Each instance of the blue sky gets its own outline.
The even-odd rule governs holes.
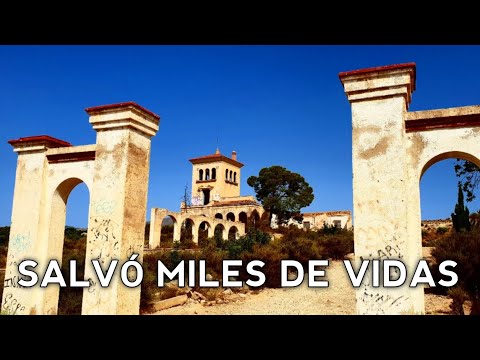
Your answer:
[[[303,175],[314,189],[315,201],[304,211],[352,210],[351,119],[350,107],[338,77],[339,72],[369,67],[408,62],[417,62],[417,89],[414,93],[410,111],[480,104],[480,46],[327,46],[323,45],[301,46],[95,46],[0,46],[0,99],[2,123],[0,130],[0,187],[0,226],[10,224],[17,155],[6,141],[14,138],[45,134],[79,145],[95,143],[95,134],[84,111],[87,107],[126,101],[134,101],[161,116],[160,130],[152,140],[152,146],[148,201],[148,218],[151,207],[164,207],[177,211],[185,184],[191,185],[191,165],[187,159],[213,153],[218,141],[221,152],[227,155],[236,149],[239,161],[245,164],[241,181],[241,195],[254,195],[253,190],[245,183],[248,176],[257,174],[262,167],[280,165]],[[422,218],[427,219],[448,218],[456,201],[457,191],[452,159],[435,164],[428,170],[421,182]],[[67,225],[87,226],[88,191],[84,185],[76,188],[71,194],[67,210]],[[480,209],[480,200],[468,205],[472,211]]]

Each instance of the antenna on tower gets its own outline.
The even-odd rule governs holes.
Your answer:
[[[219,145],[219,140],[218,135],[216,139],[217,145],[216,150],[216,154],[220,154]]]

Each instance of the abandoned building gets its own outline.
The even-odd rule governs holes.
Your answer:
[[[163,220],[168,216],[173,224],[173,241],[181,241],[181,228],[189,225],[192,230],[192,240],[197,243],[201,232],[207,232],[207,237],[213,237],[216,233],[221,232],[222,238],[227,239],[237,238],[246,233],[248,227],[256,224],[265,212],[264,208],[257,201],[254,196],[240,196],[241,168],[245,165],[238,161],[236,151],[232,151],[231,158],[221,154],[218,148],[214,154],[190,159],[192,166],[191,204],[187,206],[183,201],[178,212],[174,212],[161,208],[153,208],[151,212],[150,225],[149,248],[154,249],[160,245]],[[319,229],[326,223],[341,228],[351,228],[351,218],[350,211],[333,211],[327,212],[305,213],[303,223],[289,222],[305,229]],[[272,228],[277,228],[273,217]]]

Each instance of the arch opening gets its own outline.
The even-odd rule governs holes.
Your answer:
[[[215,227],[214,232],[214,237],[217,242],[217,244],[220,243],[225,240],[225,236],[224,235],[225,231],[225,227],[221,224],[217,224]]]
[[[256,228],[259,226],[260,222],[260,216],[257,210],[253,210],[251,214],[249,219],[249,223],[248,226],[255,228]]]
[[[217,213],[216,215],[215,213],[215,218],[218,219],[223,220],[223,215],[221,213]]]
[[[228,239],[229,241],[238,239],[239,235],[239,233],[238,229],[234,226],[233,226],[229,229],[228,234]]]
[[[233,221],[235,221],[235,217],[234,213],[230,212],[229,212],[226,217],[226,220],[231,221],[235,222]]]
[[[454,169],[458,159],[471,163],[479,167],[480,161],[474,156],[460,152],[448,152],[436,156],[431,159],[423,166],[419,182],[419,217],[417,221],[418,227],[418,238],[421,242],[423,254],[429,254],[438,246],[444,249],[451,249],[454,261],[458,242],[457,237],[461,235],[464,239],[463,244],[469,236],[477,236],[472,233],[475,229],[480,213],[480,193],[477,189],[475,200],[467,202],[466,192],[461,192],[464,197],[462,210],[468,210],[465,214],[462,221],[453,222],[453,213],[457,212],[457,204],[459,200],[459,180]],[[446,295],[445,288],[438,287],[425,287],[424,292]],[[448,250],[444,250],[442,255],[450,259]],[[446,258],[440,258],[435,261],[442,261]]]
[[[180,241],[180,239],[175,239],[176,229],[178,225],[177,221],[175,217],[171,215],[166,215],[162,220],[161,226],[160,243],[160,247],[165,248],[169,248],[173,247],[175,241]]]
[[[51,201],[51,218],[48,245],[51,259],[61,260],[61,272],[64,279],[70,279],[70,260],[76,261],[76,279],[84,280],[88,225],[88,217],[90,197],[89,190],[86,184],[80,178],[70,178],[60,183],[54,192]],[[55,309],[58,315],[81,315],[83,302],[83,288],[49,286],[45,291],[50,294],[46,296],[47,300],[46,309]]]
[[[182,222],[181,228],[180,241],[180,242],[183,246],[188,247],[192,247],[195,240],[195,235],[194,233],[195,225],[192,219],[188,218]]]
[[[209,238],[209,231],[211,226],[209,222],[205,221],[204,221],[199,225],[198,232],[198,241],[200,244]]]

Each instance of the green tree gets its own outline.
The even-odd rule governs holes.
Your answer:
[[[313,190],[300,174],[292,172],[281,166],[273,166],[261,169],[258,176],[250,176],[247,180],[247,184],[254,188],[257,200],[261,202],[263,206],[269,213],[269,225],[271,222],[273,214],[275,214],[277,223],[279,225],[287,223],[289,219],[293,219],[299,222],[303,219],[300,212],[301,209],[311,204],[314,198]]]
[[[460,180],[459,182],[462,188],[466,195],[466,201],[469,202],[473,201],[476,197],[474,192],[480,185],[480,168],[472,162],[466,160],[458,159],[454,167],[457,176]]]
[[[455,212],[451,214],[453,226],[456,232],[461,232],[470,231],[470,227],[469,210],[464,204],[464,197],[461,184],[459,182],[458,187],[458,200],[455,206]]]

